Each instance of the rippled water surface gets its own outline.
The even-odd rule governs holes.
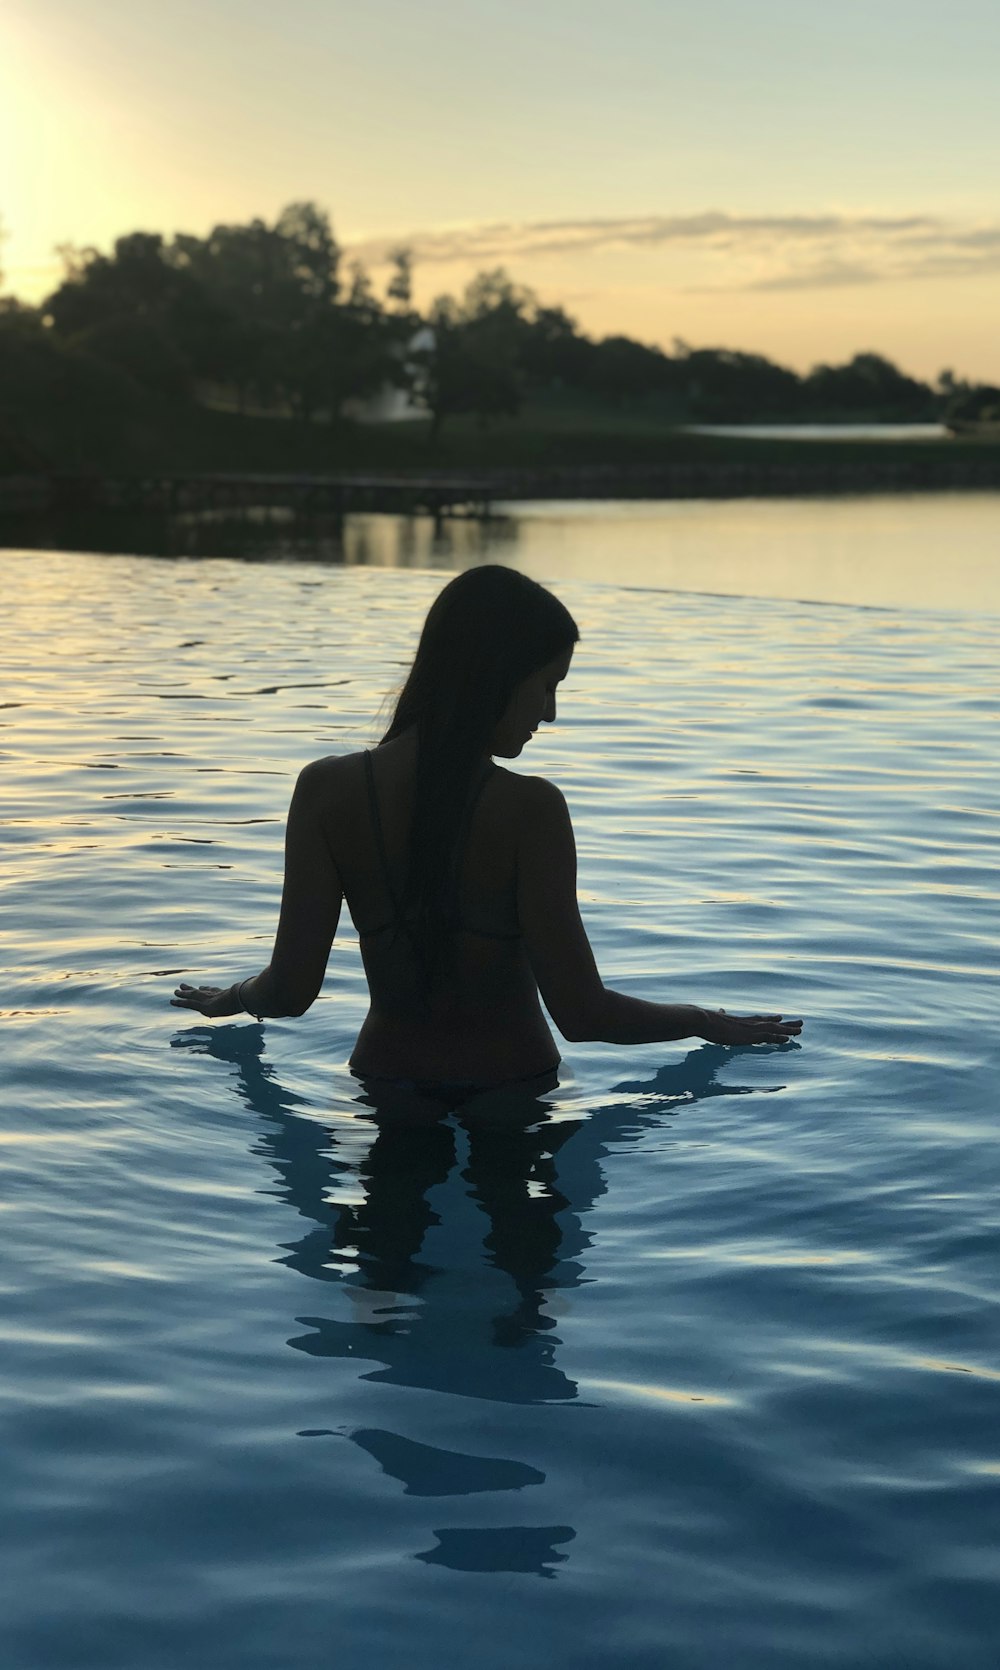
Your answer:
[[[32,554],[3,557],[3,1108],[3,1653],[4,1670],[359,1670],[380,1666],[661,1670],[990,1667],[1000,1662],[1000,1401],[997,1070],[1000,620],[561,584],[584,635],[556,725],[523,762],[564,787],[577,823],[584,911],[606,980],[639,995],[805,1014],[801,1049],[567,1046],[565,1083],[543,1105],[376,1131],[344,1064],[365,1006],[357,943],[341,929],[322,998],[301,1021],[196,1023],[166,1003],[179,976],[229,982],[266,962],[280,888],[281,826],[295,772],[309,757],[368,744],[441,577],[424,572]]]

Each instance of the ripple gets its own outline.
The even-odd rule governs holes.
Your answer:
[[[441,575],[230,562],[165,564],[49,553],[10,556],[0,644],[7,666],[4,956],[4,1432],[11,1477],[0,1539],[9,1591],[10,1663],[38,1669],[165,1670],[203,1660],[222,1670],[473,1657],[487,1670],[603,1664],[705,1666],[739,1657],[741,1670],[866,1663],[883,1670],[992,1664],[998,1632],[996,1491],[996,919],[1000,805],[995,732],[999,621],[568,583],[560,588],[584,629],[559,719],[524,763],[564,786],[578,827],[582,906],[605,978],[640,996],[809,1013],[804,1047],[786,1051],[580,1044],[533,1129],[506,1134],[448,1121],[418,1136],[375,1126],[344,1065],[367,1002],[354,933],[338,935],[323,998],[303,1020],[180,1025],[165,1001],[180,972],[224,983],[267,959],[280,891],[280,832],[297,769],[317,753],[369,745]],[[99,790],[110,768],[129,793]]]
[[[714,1393],[691,1391],[657,1385],[638,1384],[626,1381],[603,1379],[588,1379],[581,1383],[592,1389],[617,1393],[646,1402],[682,1405],[702,1404],[719,1407],[734,1405],[739,1400]]]

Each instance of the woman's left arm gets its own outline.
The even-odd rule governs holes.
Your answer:
[[[284,884],[279,921],[270,964],[261,973],[225,988],[179,984],[171,1001],[173,1006],[195,1010],[212,1019],[248,1011],[258,1016],[286,1017],[303,1015],[320,992],[344,896],[325,830],[322,809],[329,792],[329,763],[322,760],[307,765],[299,775],[290,806],[286,828]]]

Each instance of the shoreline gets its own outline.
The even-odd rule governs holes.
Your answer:
[[[713,439],[712,454],[651,460],[536,464],[351,471],[225,470],[67,471],[0,476],[0,519],[66,512],[157,512],[166,514],[271,509],[339,516],[360,513],[487,517],[498,504],[532,500],[651,500],[834,496],[848,494],[1000,490],[1000,447],[947,442],[799,442],[719,441]]]

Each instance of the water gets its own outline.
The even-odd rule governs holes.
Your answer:
[[[497,532],[497,560],[509,561],[542,579],[584,578],[603,581],[613,572],[627,584],[724,595],[851,604],[880,608],[1000,613],[1000,493],[954,493],[842,496],[825,500],[796,499],[644,502],[624,504],[555,503],[520,506]],[[391,532],[383,530],[382,549],[389,545]]]
[[[944,424],[935,422],[921,423],[861,423],[746,424],[704,424],[684,426],[692,432],[750,438],[784,439],[810,441],[849,440],[876,440],[893,441],[938,440],[946,438],[950,432]]]
[[[524,761],[564,787],[577,821],[584,911],[606,980],[636,994],[805,1014],[804,1046],[736,1052],[695,1045],[567,1047],[564,1083],[529,1124],[375,1131],[343,1065],[365,1005],[356,944],[341,930],[322,998],[302,1021],[196,1023],[166,1004],[179,977],[232,980],[266,961],[280,886],[280,828],[295,771],[310,756],[367,744],[441,577],[378,568],[26,554],[3,557],[4,966],[4,1102],[2,1660],[6,1670],[275,1670],[417,1665],[650,1670],[996,1667],[1000,1621],[997,1089],[998,618],[630,589],[578,579],[559,585],[584,633],[559,718]]]
[[[60,516],[22,524],[22,539],[66,549],[167,555],[340,563],[362,566],[451,569],[482,560],[503,561],[545,580],[620,578],[625,584],[675,590],[907,609],[1000,612],[1000,495],[997,491],[730,500],[523,502],[499,505],[490,520],[359,515],[295,517],[290,511],[253,509],[243,515],[221,512],[134,516],[121,512]]]

